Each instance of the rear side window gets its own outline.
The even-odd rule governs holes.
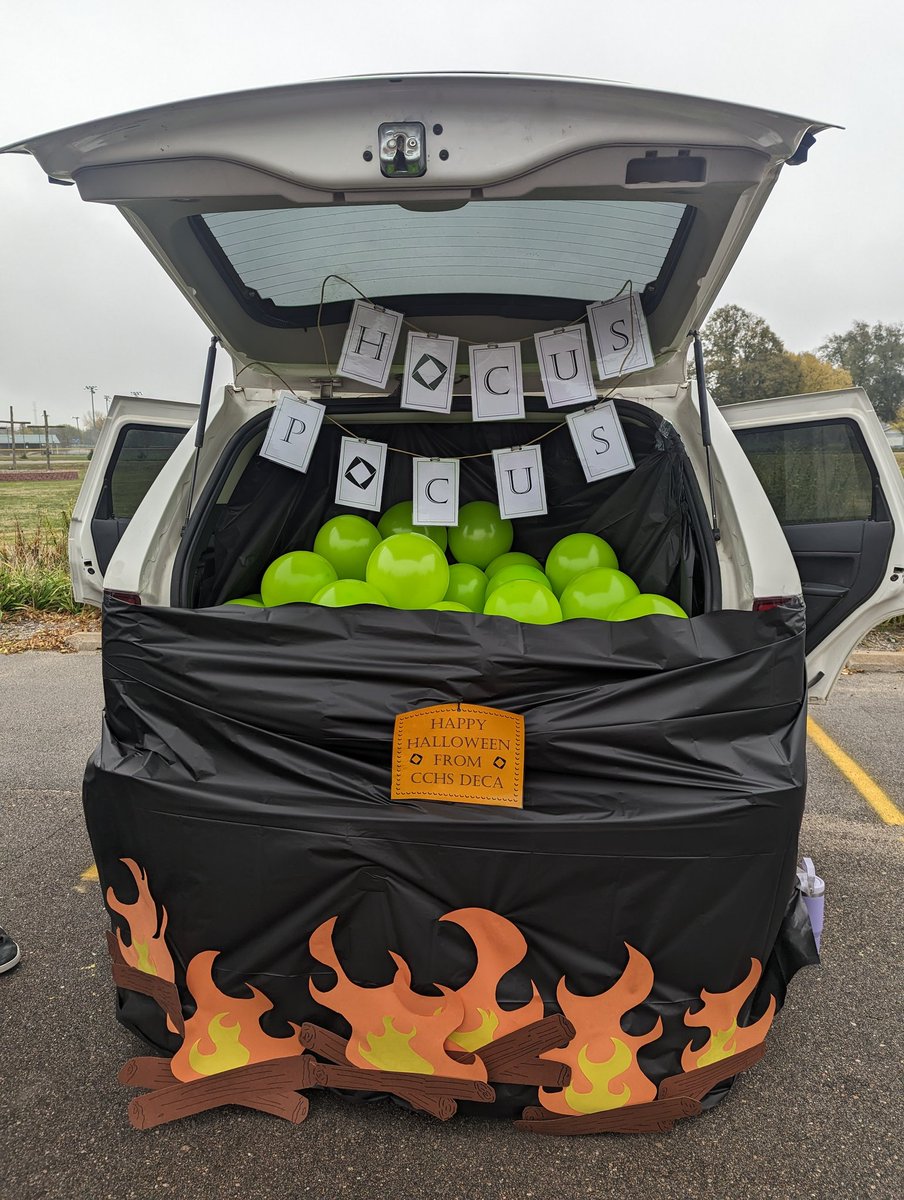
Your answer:
[[[873,517],[874,479],[855,424],[844,420],[794,424],[786,426],[735,431],[736,435],[759,479],[781,524],[786,525],[868,520]]]
[[[172,453],[185,436],[186,430],[182,428],[154,427],[133,425],[125,427],[120,435],[107,478],[108,512],[104,515],[110,518],[131,518]]]

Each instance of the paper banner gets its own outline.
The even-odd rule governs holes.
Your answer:
[[[412,523],[416,526],[428,525],[453,526],[458,524],[460,466],[458,459],[443,459],[415,458],[413,464],[413,496]]]
[[[381,388],[385,387],[391,366],[403,319],[403,315],[394,311],[380,308],[366,301],[358,299],[354,303],[337,369],[340,376]]]
[[[654,363],[646,321],[638,293],[632,293],[610,301],[592,304],[587,307],[588,320],[591,329],[600,381],[616,378],[651,367]]]
[[[473,345],[469,347],[469,358],[472,393],[472,419],[476,422],[523,418],[525,414],[521,363],[520,344],[515,342],[497,344]]]
[[[300,400],[288,392],[281,392],[277,399],[260,452],[261,456],[303,473],[307,471],[325,412],[325,406],[311,400]]]
[[[361,440],[351,437],[342,437],[341,443],[335,503],[343,506],[379,512],[381,506],[387,451],[389,447],[385,443]]]
[[[533,446],[493,450],[493,456],[500,513],[506,519],[547,515],[547,506],[541,449],[539,444]]]
[[[408,341],[402,381],[401,408],[421,411],[449,413],[452,405],[455,368],[459,338],[453,337],[427,335],[413,332],[408,334]]]
[[[548,406],[553,408],[581,403],[592,403],[596,398],[596,391],[592,374],[586,332],[583,326],[573,326],[536,334],[534,339],[542,383]]]
[[[634,461],[613,401],[608,401],[602,404],[578,413],[567,414],[566,420],[587,481],[591,482],[633,469]]]

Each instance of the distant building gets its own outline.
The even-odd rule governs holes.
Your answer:
[[[15,449],[45,449],[45,435],[43,431],[35,431],[21,432],[17,430],[15,434]],[[4,429],[0,428],[0,449],[11,449],[11,436],[8,428]],[[58,436],[54,433],[50,433],[48,438],[50,449],[58,448],[61,444]]]
[[[904,451],[904,431],[889,425],[884,425],[883,428],[890,445],[893,450]]]

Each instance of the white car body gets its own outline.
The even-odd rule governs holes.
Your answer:
[[[854,525],[882,524],[881,551],[872,552],[870,593],[813,646],[807,659],[812,697],[825,698],[853,646],[872,625],[904,611],[904,490],[895,459],[868,399],[860,389],[717,408],[708,401],[712,446],[708,466],[696,385],[687,370],[688,334],[702,323],[785,163],[800,162],[822,123],[750,108],[581,81],[518,76],[456,75],[333,80],[189,101],[63,130],[7,149],[33,154],[54,181],[75,182],[86,200],[116,204],[235,362],[236,382],[212,399],[197,456],[193,431],[174,448],[124,529],[103,570],[92,530],[124,430],[136,426],[190,430],[196,408],[117,396],[73,515],[70,556],[76,598],[99,604],[104,588],[156,606],[172,603],[193,472],[195,506],[234,436],[288,385],[302,398],[368,402],[388,395],[399,379],[399,361],[382,391],[336,379],[322,358],[335,363],[345,326],[337,319],[312,326],[316,296],[299,251],[295,324],[277,302],[248,284],[220,233],[225,215],[286,217],[286,253],[310,246],[288,220],[313,208],[331,229],[332,213],[387,213],[402,223],[473,207],[481,215],[507,210],[475,207],[488,200],[511,206],[527,199],[631,213],[630,202],[641,201],[657,213],[682,210],[681,223],[654,283],[649,318],[656,365],[620,381],[615,395],[647,406],[676,427],[721,537],[715,542],[721,607],[742,609],[802,594],[800,573],[789,540],[738,437],[765,428],[843,423],[878,488],[877,509],[845,524],[846,564],[855,575],[861,564]],[[429,330],[489,341],[523,339],[555,323],[530,311],[530,297],[507,293],[496,317],[470,311],[450,293],[425,293],[415,278],[412,305],[426,308],[417,321]],[[378,126],[403,120],[422,124],[422,176],[385,176]],[[335,243],[330,271],[364,271],[351,234]],[[842,613],[846,593],[856,589],[849,581],[820,593]],[[567,285],[549,303],[605,298]],[[525,362],[525,393],[541,396],[537,369]],[[450,236],[437,261],[441,273],[460,249]],[[540,232],[554,252],[556,229],[549,223]],[[465,372],[455,394],[470,392]],[[266,276],[266,257],[251,264]],[[392,421],[424,416],[399,412]]]

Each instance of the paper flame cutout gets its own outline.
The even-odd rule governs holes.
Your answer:
[[[557,998],[563,1014],[574,1026],[575,1036],[565,1048],[543,1052],[540,1057],[564,1063],[571,1068],[571,1084],[560,1092],[539,1088],[540,1103],[548,1110],[562,1115],[589,1114],[652,1101],[656,1098],[657,1089],[641,1068],[637,1060],[638,1049],[662,1036],[661,1017],[647,1034],[637,1036],[624,1033],[621,1022],[624,1015],[647,999],[653,986],[654,974],[649,959],[626,943],[628,962],[619,979],[606,991],[594,996],[577,996],[569,990],[563,977],[558,986]]]
[[[237,998],[223,993],[213,981],[212,968],[219,951],[203,951],[193,957],[186,970],[186,984],[197,1004],[196,1013],[186,1020],[183,1044],[171,1060],[172,1073],[179,1080],[187,1082],[254,1063],[299,1055],[303,1052],[298,1035],[301,1027],[289,1022],[294,1034],[277,1038],[266,1033],[260,1026],[260,1017],[273,1008],[272,1002],[261,992],[247,983],[251,997]]]
[[[310,980],[310,991],[315,1000],[342,1016],[351,1026],[346,1052],[349,1063],[365,1069],[412,1072],[419,1074],[483,1081],[487,1079],[486,1068],[479,1058],[463,1062],[448,1056],[445,1046],[451,1034],[461,1026],[465,1011],[464,1001],[453,990],[437,985],[440,996],[424,996],[412,990],[410,969],[402,956],[389,952],[397,970],[392,981],[385,986],[361,987],[348,978],[336,954],[332,938],[337,919],[333,917],[321,924],[311,936],[309,946],[312,956],[333,970],[338,980],[330,990],[322,991]]]
[[[497,989],[503,977],[523,960],[528,949],[524,936],[510,921],[490,910],[479,908],[465,908],[448,913],[440,920],[454,923],[466,931],[477,951],[477,965],[469,981],[456,991],[465,1008],[460,1027],[449,1036],[448,1042],[452,1048],[473,1052],[492,1041],[522,1028],[544,1017],[544,1004],[535,984],[531,980],[532,998],[523,1006],[510,1010],[502,1009],[497,1002]]]
[[[772,1023],[776,1008],[775,996],[771,996],[765,1014],[751,1025],[739,1027],[737,1021],[744,1004],[753,992],[762,973],[762,964],[752,957],[750,970],[744,981],[735,988],[723,993],[713,993],[703,989],[701,993],[702,1007],[696,1012],[686,1012],[684,1020],[688,1026],[709,1027],[711,1036],[699,1050],[692,1050],[692,1042],[687,1045],[682,1055],[681,1065],[684,1072],[706,1066],[747,1050],[763,1041]]]
[[[129,965],[148,974],[154,975],[171,982],[176,981],[173,961],[165,941],[165,934],[168,918],[166,909],[161,906],[159,918],[157,904],[151,893],[145,871],[133,859],[123,858],[122,862],[128,869],[135,881],[138,891],[137,899],[131,903],[120,901],[111,886],[107,890],[106,897],[109,907],[125,919],[128,925],[130,942],[126,944],[118,927],[116,937],[124,961]]]

